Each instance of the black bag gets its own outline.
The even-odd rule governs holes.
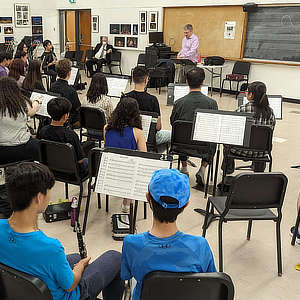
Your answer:
[[[44,219],[47,223],[64,220],[70,219],[71,203],[72,202],[60,202],[62,203],[48,205],[47,209],[46,210],[43,214]]]
[[[223,65],[225,63],[225,59],[223,57],[217,56],[210,56],[204,59],[204,65]]]

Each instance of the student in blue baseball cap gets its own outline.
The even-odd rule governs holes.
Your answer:
[[[174,169],[161,169],[154,172],[148,187],[148,191],[146,197],[153,212],[153,222],[151,230],[140,234],[126,236],[123,243],[122,255],[121,276],[123,280],[128,280],[134,277],[137,282],[133,295],[133,300],[139,300],[141,292],[142,282],[145,275],[150,272],[158,270],[176,272],[216,272],[213,255],[206,239],[200,236],[196,236],[185,234],[178,230],[176,222],[178,215],[183,212],[184,208],[188,205],[190,196],[190,189],[189,180],[187,176]]]

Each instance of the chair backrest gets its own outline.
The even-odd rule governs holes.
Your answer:
[[[273,130],[270,126],[262,125],[252,125],[251,128],[250,140],[249,147],[250,148],[257,151],[266,151],[270,153],[272,150],[272,146]]]
[[[113,51],[111,54],[111,61],[114,62],[119,62],[121,65],[121,52],[119,51]]]
[[[51,294],[48,288],[43,281],[33,276],[17,270],[0,263],[0,299],[7,300],[25,299],[44,300],[49,300],[53,299]]]
[[[65,58],[67,58],[71,60],[71,61],[75,59],[75,55],[76,51],[66,51],[65,56]]]
[[[86,60],[92,58],[94,53],[94,50],[90,49],[87,49],[86,52]]]
[[[39,161],[43,164],[49,167],[49,169],[53,172],[57,179],[59,179],[60,175],[67,174],[68,178],[72,178],[79,183],[80,179],[77,159],[75,155],[75,152],[72,145],[67,143],[61,143],[45,140],[41,140],[39,143]]]
[[[251,64],[248,62],[236,61],[238,62],[235,62],[233,69],[232,74],[238,74],[247,75],[248,77],[249,73]]]
[[[76,51],[75,50],[74,60],[79,63],[83,60],[82,59],[84,51],[80,50]]]
[[[91,129],[103,131],[103,129],[106,123],[105,115],[103,111],[99,109],[91,107],[81,107],[80,110],[80,118],[81,128]]]
[[[158,115],[159,114],[155,112],[141,111],[140,114],[143,115],[151,116],[152,117],[152,121],[150,127],[147,142],[146,140],[148,152],[149,151],[155,151],[156,145],[156,127]],[[155,121],[156,119],[156,123]]]
[[[146,52],[145,57],[145,67],[148,68],[153,68],[157,65],[158,61],[158,57],[155,51],[150,51],[150,50]]]
[[[274,208],[281,209],[283,202],[286,190],[288,179],[283,173],[275,173],[271,172],[263,173],[252,173],[242,173],[234,177],[226,201],[226,207],[224,214],[225,216],[229,209],[253,209]]]
[[[101,153],[101,149],[95,147],[89,151],[88,161],[89,175],[90,179],[92,177],[96,177],[98,174],[98,170]]]
[[[184,299],[191,300],[233,300],[234,296],[234,288],[232,280],[227,274],[223,273],[178,273],[158,271],[155,271],[148,274],[144,277],[140,300],[167,300],[165,299],[180,300]]]
[[[195,157],[201,157],[206,151],[206,153],[210,152],[210,144],[203,142],[196,142],[191,139],[193,126],[193,122],[187,121],[178,120],[173,123],[172,127],[171,146],[170,153],[188,155]]]
[[[144,53],[140,53],[138,57],[137,66],[145,65],[146,54]]]

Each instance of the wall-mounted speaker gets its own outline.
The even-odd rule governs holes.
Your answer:
[[[247,3],[243,5],[243,11],[246,12],[256,12],[258,9],[258,5],[256,3],[252,2],[251,3]]]

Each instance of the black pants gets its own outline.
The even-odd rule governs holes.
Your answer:
[[[53,69],[49,67],[49,68],[44,70],[44,73],[50,76],[51,78],[51,83],[55,82],[56,80],[57,74],[55,70],[56,69]]]
[[[86,61],[87,70],[91,77],[92,76],[96,73],[100,72],[101,72],[102,65],[106,63],[106,60],[103,58],[99,59],[95,58],[92,58]],[[93,66],[96,65],[97,67],[96,72],[93,70]]]
[[[15,146],[0,146],[0,164],[3,164],[25,160],[37,160],[39,159],[38,150],[38,144],[39,140],[38,139],[30,138],[28,142],[27,143]]]

